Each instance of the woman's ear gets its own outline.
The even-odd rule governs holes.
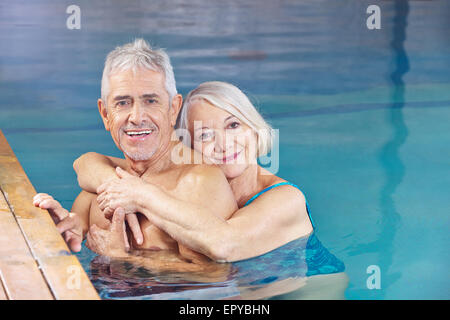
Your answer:
[[[108,131],[110,130],[108,122],[108,117],[107,108],[105,103],[102,99],[98,99],[98,109],[104,124],[106,130]]]

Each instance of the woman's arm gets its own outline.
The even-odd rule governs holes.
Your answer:
[[[217,261],[235,261],[250,258],[263,254],[299,237],[309,234],[312,230],[306,209],[304,196],[300,191],[290,186],[282,186],[269,191],[260,196],[248,206],[238,210],[234,207],[232,216],[224,214],[231,209],[223,210],[224,200],[231,190],[226,180],[212,185],[201,182],[191,194],[198,194],[203,195],[202,199],[179,199],[150,183],[145,183],[140,179],[129,175],[123,183],[113,181],[100,187],[102,193],[99,197],[100,208],[128,207],[129,212],[138,211],[142,213],[154,224],[163,230],[180,243],[194,250],[202,253]]]
[[[216,261],[231,262],[250,258],[264,254],[300,237],[310,234],[312,229],[307,212],[304,198],[300,191],[288,186],[279,187],[269,191],[262,195],[248,206],[237,210],[227,221],[214,215],[211,209],[204,206],[175,199],[163,191],[150,185],[146,193],[143,189],[138,201],[138,206],[143,214],[156,225],[171,235],[174,239],[195,250],[203,253]]]
[[[142,179],[131,175],[119,168],[117,173],[121,180],[111,180],[98,188],[99,195],[97,199],[100,208],[105,213],[112,212],[119,207],[123,208],[127,214],[141,212],[154,224],[164,230],[182,246],[187,247],[217,260],[226,243],[223,237],[217,232],[202,233],[203,228],[208,230],[212,227],[216,227],[215,223],[226,226],[225,222],[237,209],[236,201],[229,185],[222,171],[218,168],[210,166],[197,166],[182,178],[175,191],[170,194],[159,187],[146,182]],[[154,210],[160,211],[166,219],[162,219],[157,215],[150,214]],[[212,215],[205,220],[201,217]],[[202,225],[201,229],[197,228],[197,224]],[[167,225],[166,229],[160,225]],[[222,243],[221,247],[215,244]],[[152,202],[149,206],[145,204]]]
[[[73,166],[74,169],[77,174],[78,182],[81,188],[87,192],[96,193],[96,189],[103,183],[111,179],[116,179],[117,177],[115,170],[117,166],[125,168],[126,164],[125,158],[123,159],[107,156],[93,152],[89,152],[84,154],[74,161]]]

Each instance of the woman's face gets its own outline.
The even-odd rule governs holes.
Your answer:
[[[239,119],[231,114],[215,106],[204,100],[198,100],[192,101],[188,115],[189,129],[191,137],[192,147],[196,150],[202,153],[204,159],[218,165],[223,171],[228,179],[230,179],[240,176],[250,164],[256,163],[256,154],[257,140],[255,132],[247,125]]]

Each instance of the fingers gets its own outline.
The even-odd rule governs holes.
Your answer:
[[[70,238],[68,244],[71,251],[76,252],[80,252],[81,250],[81,248],[82,238],[78,236],[74,236]]]
[[[113,219],[112,217],[111,231],[113,232],[117,232],[119,233],[124,232],[124,226],[123,228],[125,221],[125,213],[123,208],[119,207],[114,212]]]
[[[131,170],[131,173],[125,170],[120,167],[116,167],[116,174],[117,174],[119,178],[135,177],[139,177],[140,176],[139,173],[133,170]]]
[[[107,194],[103,192],[99,194],[98,194],[97,198],[97,202],[100,204],[104,199],[105,201],[106,195]]]
[[[67,231],[65,236],[65,240],[69,247],[71,251],[76,252],[77,252],[81,251],[82,237],[77,234]]]
[[[103,183],[103,184],[99,186],[96,190],[96,193],[99,195],[105,191],[108,185],[108,183]]]
[[[122,179],[122,178],[129,177],[135,177],[129,173],[121,168],[120,167],[116,167],[116,173],[118,176],[118,177]]]
[[[36,194],[33,198],[33,205],[35,205],[37,207],[41,207],[41,205],[45,202],[46,204],[46,208],[44,209],[50,209],[48,208],[52,205],[56,207],[60,206],[58,202],[57,201],[53,199],[53,197],[47,194],[43,193],[38,193],[40,194]],[[54,201],[53,203],[51,202]]]
[[[113,210],[111,207],[107,207],[103,209],[103,213],[106,218],[109,219],[113,216],[114,212],[114,208]]]
[[[66,218],[59,222],[56,226],[57,230],[61,233],[63,233],[67,231],[71,231],[72,233],[77,235],[82,236],[81,230],[77,230],[78,226],[79,228],[77,217],[75,213],[70,213]]]
[[[91,231],[94,226],[96,227],[95,223],[94,225],[91,225],[90,229],[86,235],[86,243],[85,243],[87,248],[88,248],[92,251],[96,252],[96,250],[94,244],[95,243],[92,238]]]
[[[33,204],[37,207],[44,209],[49,210],[50,214],[55,216],[60,220],[61,220],[68,216],[68,211],[62,207],[60,203],[51,196],[47,194],[43,193],[38,193],[40,194],[36,194],[33,198]]]
[[[68,217],[64,219],[56,225],[58,232],[62,234],[63,233],[74,228],[75,227],[75,223],[74,220]]]
[[[110,207],[111,203],[108,199],[103,193],[97,197],[97,202],[100,209],[101,210],[102,210],[106,218],[110,219],[112,216],[114,212],[114,209]]]
[[[127,234],[126,231],[126,226],[124,222],[123,224],[123,235],[124,239],[125,251],[129,251],[130,247]]]
[[[88,233],[86,235],[86,246],[91,250],[99,254],[101,254],[101,250],[100,250],[98,245],[101,241],[99,237],[99,234],[104,230],[100,228],[95,224],[92,224],[89,229]]]
[[[97,202],[99,206],[100,209],[103,210],[109,205],[107,205],[108,201],[103,197],[102,199],[101,197],[101,201],[98,197],[97,200]]]
[[[135,240],[136,240],[137,244],[141,245],[143,242],[143,236],[138,219],[137,218],[136,214],[127,214],[126,216],[126,220],[130,228]]]
[[[49,195],[44,193],[40,193],[36,194],[33,198],[33,205],[38,206],[39,206],[39,203],[44,199],[49,198],[53,198]]]

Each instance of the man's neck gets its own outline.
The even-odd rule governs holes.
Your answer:
[[[126,156],[125,157],[127,161],[128,167],[131,172],[140,176],[144,174],[156,174],[170,168],[173,164],[171,157],[171,152],[175,144],[180,143],[177,141],[171,141],[165,146],[159,149],[156,153],[152,155],[150,159],[141,161],[136,161]]]

